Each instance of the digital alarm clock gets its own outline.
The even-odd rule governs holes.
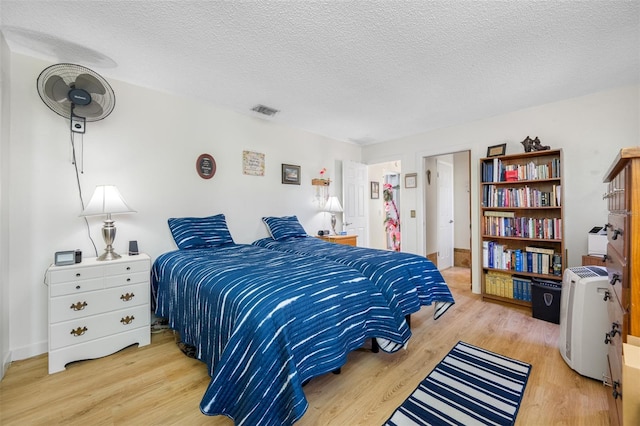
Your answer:
[[[56,266],[71,265],[76,263],[80,263],[82,259],[82,252],[79,250],[71,250],[67,251],[60,251],[55,253],[54,258],[54,263]]]

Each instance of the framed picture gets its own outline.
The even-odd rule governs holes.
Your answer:
[[[291,184],[300,185],[301,179],[301,167],[296,165],[282,164],[282,184]]]
[[[488,147],[487,152],[487,157],[500,156],[505,155],[506,151],[506,143],[501,144]]]
[[[409,174],[405,174],[405,188],[416,188],[417,186],[417,173],[407,173]]]
[[[379,199],[379,182],[371,181],[370,184],[370,198],[373,199]]]

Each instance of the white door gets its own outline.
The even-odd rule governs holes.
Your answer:
[[[343,228],[350,234],[358,235],[357,242],[358,246],[368,247],[368,222],[366,198],[368,177],[366,165],[350,161],[343,161]]]
[[[437,183],[438,215],[438,268],[442,270],[453,266],[454,225],[453,216],[453,164],[439,160],[437,162]]]

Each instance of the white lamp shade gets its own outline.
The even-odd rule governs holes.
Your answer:
[[[330,196],[325,206],[324,210],[328,212],[334,213],[341,212],[343,211],[342,207],[337,197],[335,196]]]
[[[136,212],[128,206],[116,187],[112,185],[100,185],[102,186],[97,186],[88,204],[80,216],[86,216],[121,213],[131,213]]]

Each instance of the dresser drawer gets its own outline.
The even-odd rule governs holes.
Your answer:
[[[127,274],[131,273],[149,271],[150,269],[150,264],[149,260],[142,258],[140,260],[114,263],[111,263],[105,266],[105,271],[106,275],[112,275]]]
[[[609,248],[613,249],[626,261],[628,255],[627,251],[629,246],[625,242],[628,237],[626,234],[628,227],[627,221],[629,217],[625,214],[609,214],[608,219],[607,233]]]
[[[612,286],[617,298],[624,309],[628,309],[629,305],[628,292],[629,279],[628,278],[628,269],[626,264],[622,258],[618,254],[615,250],[614,251],[609,244],[607,252],[606,266],[608,274],[608,278],[609,282]]]
[[[81,267],[74,265],[70,265],[65,267],[57,267],[53,270],[49,272],[49,285],[54,285],[59,283],[63,283],[71,281],[78,281],[90,279],[100,278],[104,276],[104,269],[101,267]]]
[[[49,345],[52,350],[75,344],[87,342],[95,339],[149,325],[150,315],[149,305],[142,305],[108,313],[52,324],[50,328]]]
[[[146,271],[142,272],[129,273],[120,275],[105,277],[105,288],[115,287],[139,283],[147,283],[147,287],[150,280],[150,273],[147,269]]]
[[[101,278],[64,282],[66,283],[54,284],[50,284],[50,293],[51,297],[55,297],[60,296],[76,294],[104,289],[104,278],[100,277]]]
[[[618,212],[627,210],[626,178],[626,167],[621,169],[617,176],[608,184],[608,210]]]
[[[618,392],[617,386],[614,390],[615,382],[617,381],[622,384],[621,375],[614,379],[614,372],[611,366],[612,357],[609,354],[608,358],[609,368],[609,375],[606,384],[610,386],[607,390],[607,396],[609,408],[609,418],[611,426],[615,426],[622,425],[622,402],[620,397],[613,391]]]
[[[92,292],[50,298],[50,323],[56,323],[81,318],[106,312],[149,303],[149,283],[144,283]]]

